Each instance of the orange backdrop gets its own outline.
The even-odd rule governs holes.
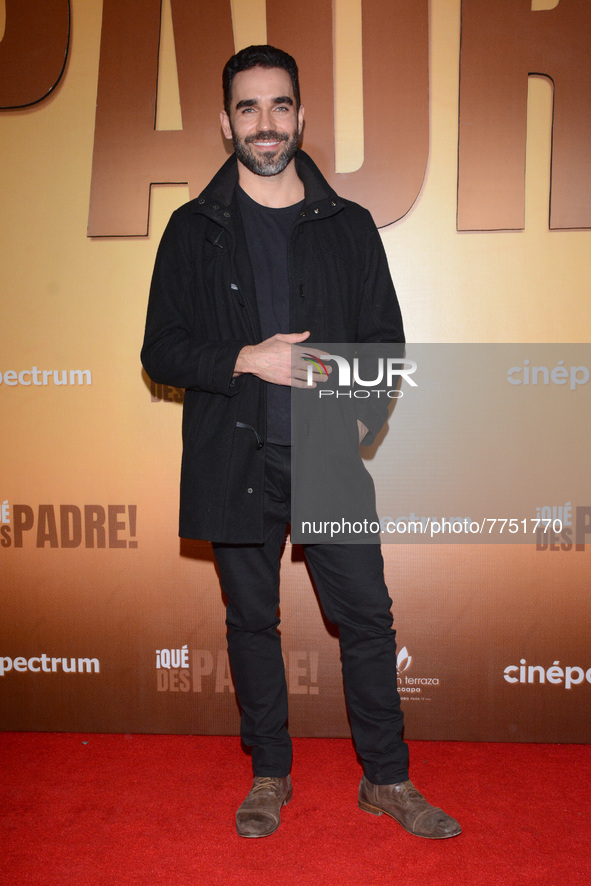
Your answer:
[[[197,191],[226,156],[216,117],[221,95],[191,92],[191,58],[177,22],[186,20],[192,4],[163,2],[160,32],[141,71],[128,61],[142,56],[143,29],[137,29],[138,44],[101,42],[103,2],[71,0],[67,61],[55,88],[30,106],[0,111],[2,251],[2,308],[0,364],[2,417],[0,691],[3,729],[232,733],[238,729],[237,709],[224,648],[223,603],[208,545],[176,538],[181,411],[179,391],[151,385],[138,363],[148,287],[156,246],[172,209]],[[249,43],[273,40],[302,58],[302,96],[309,110],[304,144],[342,192],[370,205],[381,223],[384,241],[411,342],[586,342],[591,333],[591,253],[585,217],[549,222],[553,98],[563,127],[577,118],[590,78],[568,35],[591,30],[591,9],[579,0],[510,0],[518,15],[520,64],[491,88],[490,73],[479,72],[479,58],[503,72],[512,53],[503,52],[506,0],[397,0],[393,3],[338,0],[293,6],[284,0],[195,3],[206,59],[194,52],[194,65],[215,65],[215,91],[228,53]],[[384,549],[399,641],[399,680],[410,738],[587,741],[591,678],[589,642],[589,547],[578,551],[557,539],[552,544],[391,546]],[[348,735],[335,635],[323,620],[298,548],[287,547],[283,565],[282,626],[294,734]],[[527,136],[511,162],[512,183],[501,200],[502,220],[488,223],[484,211],[506,177],[491,161],[470,172],[479,145],[457,135],[476,121],[470,108],[483,95]],[[571,193],[565,208],[590,201],[572,197],[572,184],[585,196],[591,184],[587,104],[578,133],[576,158],[555,142],[552,193]],[[0,12],[0,99],[19,104],[2,89],[29,66],[34,47],[9,31],[17,5],[9,0]],[[117,230],[117,203],[133,199],[112,184],[129,182],[135,167],[145,176],[134,184],[146,210],[150,188],[149,232]],[[117,82],[123,96],[140,95],[156,113],[156,130],[145,130],[146,108],[136,130],[117,101]],[[105,22],[117,15],[131,36],[138,4],[104,0]],[[109,55],[117,51],[124,55],[114,90],[105,92]],[[571,487],[552,506],[591,506]],[[497,33],[480,27],[485,8],[496,10]],[[509,107],[512,78],[521,78],[521,99]],[[33,22],[40,3],[19,3]],[[477,91],[459,95],[461,77]],[[151,14],[159,27],[159,3],[150,3]],[[154,150],[148,136],[163,136]]]

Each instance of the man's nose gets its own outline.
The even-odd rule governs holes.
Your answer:
[[[266,109],[262,109],[259,121],[261,130],[267,130],[272,129],[272,125],[271,114],[270,110]]]

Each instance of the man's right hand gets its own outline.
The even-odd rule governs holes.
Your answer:
[[[245,346],[239,353],[235,365],[234,376],[249,373],[255,375],[263,380],[274,384],[297,387],[307,387],[308,362],[299,358],[298,349],[291,347],[305,341],[311,334],[307,331],[301,333],[277,334],[256,345]],[[306,355],[319,357],[322,352],[313,349]],[[318,373],[314,371],[314,382],[323,380]]]

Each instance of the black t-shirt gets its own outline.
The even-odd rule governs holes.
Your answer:
[[[280,208],[267,207],[257,203],[238,186],[238,203],[244,224],[248,249],[255,282],[256,296],[263,341],[278,333],[290,333],[290,312],[288,258],[288,251],[291,234],[303,202]],[[289,387],[267,383],[267,442],[289,445],[291,441],[291,400]]]

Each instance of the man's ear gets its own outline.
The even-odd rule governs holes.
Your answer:
[[[300,136],[302,135],[304,123],[304,107],[300,106],[298,113],[298,132]]]
[[[226,139],[232,139],[232,132],[228,115],[226,111],[222,110],[220,113],[220,120],[223,133]]]

